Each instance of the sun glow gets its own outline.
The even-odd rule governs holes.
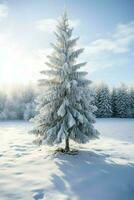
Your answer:
[[[40,73],[39,73],[44,67],[44,63],[49,52],[48,49],[38,51],[32,50],[28,50],[25,46],[23,47],[19,42],[18,44],[15,40],[14,41],[10,35],[1,35],[0,33],[0,56],[1,54],[0,63],[0,84],[4,83],[9,85],[16,84],[27,84],[30,82],[35,82],[40,77]]]
[[[0,43],[1,47],[0,48],[0,56],[1,54],[0,63],[0,83],[12,84],[19,83],[26,83],[26,84],[30,81],[37,79],[37,77],[36,77],[39,71],[39,69],[37,68],[35,68],[35,64],[38,66],[36,62],[34,60],[34,55],[30,55],[22,48],[24,47],[20,47],[14,42],[13,44],[12,42],[7,40],[7,39],[3,41],[1,38]]]
[[[24,71],[22,67],[21,68],[21,63],[20,63],[22,59],[22,52],[14,46],[13,46],[8,45],[3,48],[1,53],[2,57],[1,56],[0,76],[0,81],[5,83],[20,82],[18,83],[26,81],[27,77],[27,73],[25,72],[24,74]]]

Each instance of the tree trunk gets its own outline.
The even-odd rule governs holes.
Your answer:
[[[70,151],[69,142],[69,137],[65,139],[65,151],[68,152]]]

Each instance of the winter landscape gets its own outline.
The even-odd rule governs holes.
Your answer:
[[[134,2],[130,0],[104,0],[86,1],[78,0],[77,3],[70,0],[59,1],[61,0],[49,1],[40,0],[20,1],[10,0],[0,2],[0,200],[122,200],[134,200],[134,83],[133,79],[134,49],[134,19],[133,10]]]
[[[17,199],[28,200],[51,199],[55,200],[59,199],[64,200],[72,199],[73,200],[83,199],[88,200],[101,200],[99,199],[108,200],[116,200],[120,199],[125,200],[133,200],[134,190],[134,136],[133,132],[134,128],[134,119],[108,119],[97,119],[96,127],[101,133],[101,137],[99,140],[93,141],[85,145],[80,145],[72,144],[72,147],[80,150],[79,154],[75,156],[74,155],[54,154],[54,148],[38,147],[31,143],[34,137],[26,132],[32,128],[32,123],[21,121],[8,121],[0,123],[1,128],[0,130],[1,138],[0,143],[1,149],[0,160],[1,158],[0,167],[0,195],[1,199],[6,200],[10,199],[19,200]]]

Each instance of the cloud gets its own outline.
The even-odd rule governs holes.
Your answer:
[[[8,6],[5,4],[0,4],[0,19],[5,18],[8,16]]]
[[[35,22],[35,25],[36,29],[37,29],[44,32],[51,33],[54,31],[57,24],[57,20],[50,18],[45,18],[47,19],[42,19]],[[70,27],[71,26],[75,28],[79,26],[80,22],[79,20],[69,20]]]
[[[88,50],[89,54],[98,54],[109,53],[120,54],[128,52],[130,50],[129,46],[134,42],[134,21],[131,22],[127,24],[119,24],[117,27],[115,32],[110,34],[110,36],[105,38],[100,38],[96,40],[91,42],[88,47],[86,47]]]
[[[36,32],[38,37],[40,37],[42,46],[33,47],[30,49],[27,44],[21,45],[21,40],[20,42],[16,39],[14,35],[8,34],[12,31],[7,31],[0,34],[0,53],[1,57],[0,66],[0,80],[4,82],[9,78],[9,81],[17,79],[18,82],[26,82],[38,79],[40,75],[39,71],[43,69],[47,66],[44,64],[47,60],[47,56],[52,52],[48,47],[46,41],[51,41],[49,38],[53,36],[50,33],[54,30],[57,23],[56,19],[43,19],[35,22],[35,26],[41,32]],[[134,43],[134,23],[133,21],[126,24],[120,24],[116,27],[114,32],[110,32],[108,36],[100,37],[97,39],[88,43],[86,40],[84,44],[84,42],[77,47],[85,47],[85,50],[81,56],[79,61],[87,61],[88,63],[84,69],[90,73],[92,73],[98,70],[102,70],[106,68],[122,66],[129,66],[129,60],[133,61],[132,56],[134,59],[134,54],[131,48]],[[80,22],[78,19],[70,21],[71,26],[75,27],[79,26]],[[42,48],[43,45],[45,45],[43,50]],[[43,37],[45,33],[46,37]],[[23,73],[26,76],[22,76]],[[44,43],[44,38],[46,40]]]
[[[95,41],[92,42],[89,47],[87,47],[88,50],[90,54],[97,54],[101,53],[101,54],[105,52],[118,53],[124,53],[128,51],[128,50],[127,46],[122,44],[120,40],[120,42],[117,40],[113,40],[113,38],[107,38],[105,39],[99,39]]]
[[[89,63],[85,66],[85,70],[89,72],[90,73],[92,73],[98,70],[101,70],[106,68],[115,67],[126,65],[127,66],[129,62],[130,56],[127,54],[131,54],[132,57],[133,55],[131,51],[131,45],[133,44],[134,40],[134,23],[133,21],[126,24],[120,24],[116,27],[114,32],[109,33],[109,35],[105,37],[102,38],[102,37],[90,42],[89,44],[86,43],[78,44],[78,48],[84,47],[85,49],[83,53],[80,57],[79,60],[80,62],[85,61]],[[49,33],[55,30],[55,27],[57,23],[57,21],[53,19],[45,19],[36,22],[36,28],[47,33]],[[47,50],[46,49],[42,50],[37,51],[38,62],[40,60],[42,61],[39,63],[43,63],[43,61],[47,60],[46,54],[47,54],[51,53]],[[76,26],[76,27],[80,24],[78,19],[77,21],[72,21],[70,22],[73,27]]]
[[[129,63],[132,55],[132,46],[134,43],[134,21],[124,24],[118,24],[114,32],[109,34],[110,35],[102,38],[99,38],[91,42],[87,45],[82,45],[85,47],[85,51],[81,57],[81,59],[84,59],[88,61],[88,65],[86,69],[89,72],[94,72],[94,71],[106,68],[112,67],[116,67],[126,65],[126,67]]]
[[[36,21],[36,25],[35,23],[37,29],[44,32],[50,32],[54,31],[56,24],[57,23],[56,20],[52,19],[43,19]]]
[[[134,33],[133,35],[134,31],[134,21],[132,21],[126,24],[120,24],[117,26],[116,33],[115,32],[114,37],[118,38],[121,37],[127,37],[127,39],[129,35],[129,38],[134,39]]]

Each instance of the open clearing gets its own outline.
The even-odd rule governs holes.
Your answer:
[[[53,148],[44,147],[37,147],[32,143],[34,136],[27,133],[32,127],[32,124],[24,121],[12,121],[0,122],[0,200],[37,200],[41,199],[48,200],[121,200],[134,200],[134,119],[97,119],[96,128],[101,132],[100,139],[92,141],[85,145],[72,144],[72,148],[80,149],[78,155],[53,154]]]

